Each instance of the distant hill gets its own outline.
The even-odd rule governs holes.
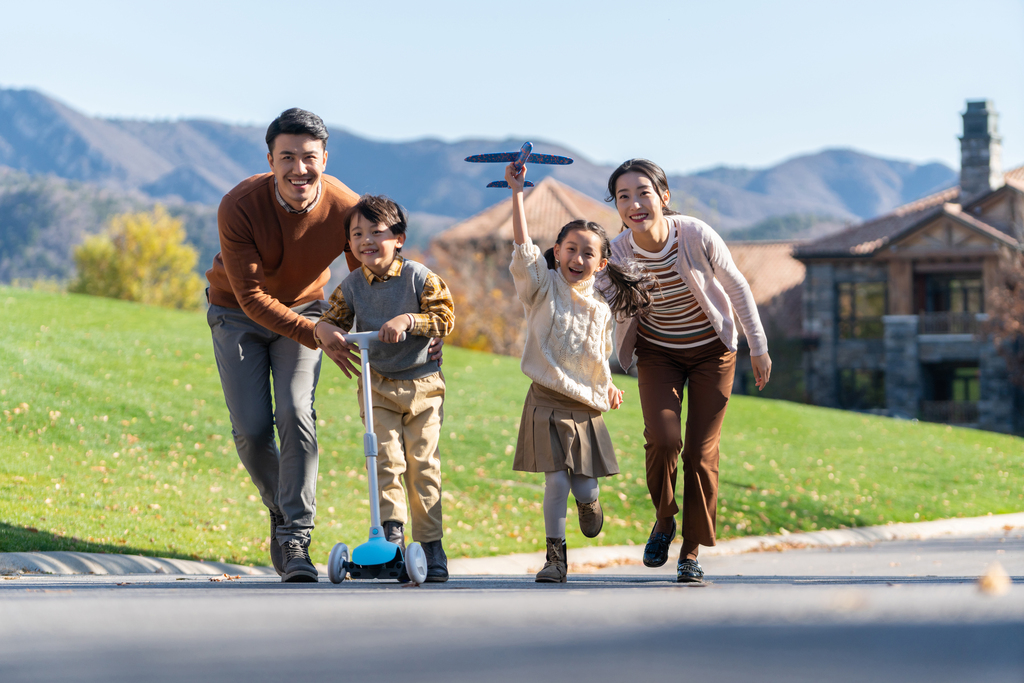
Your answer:
[[[264,126],[238,126],[208,120],[138,121],[89,117],[34,90],[0,89],[0,165],[29,175],[76,181],[75,196],[95,194],[100,202],[151,204],[156,199],[197,217],[201,206],[215,207],[224,193],[245,177],[267,170]],[[956,172],[941,164],[918,165],[874,157],[849,150],[830,150],[797,157],[767,169],[717,168],[689,175],[669,176],[675,208],[704,218],[724,234],[779,216],[796,215],[827,216],[840,223],[868,218],[958,181]],[[401,142],[372,141],[352,134],[337,125],[331,125],[328,170],[359,192],[387,193],[413,212],[412,223],[421,230],[411,241],[423,247],[429,235],[506,197],[500,190],[485,189],[486,182],[502,177],[502,169],[496,164],[466,164],[463,159],[472,153],[517,149],[524,141],[475,139],[452,142],[430,139]],[[604,200],[610,167],[593,163],[571,149],[533,138],[539,150],[573,157],[577,162],[567,167],[532,166],[529,174],[534,181],[550,175],[593,197]],[[17,260],[11,245],[31,243],[28,234],[7,236],[19,223],[0,208],[0,262]],[[201,268],[208,262],[204,256],[217,245],[215,225],[208,212],[187,230],[202,252]],[[96,222],[60,218],[72,209],[67,202],[53,206],[18,210],[49,214],[51,220],[68,223],[56,231],[65,239],[73,239],[71,226]],[[4,174],[0,176],[0,195],[5,182],[23,183],[24,175]],[[0,282],[13,270],[0,268]],[[9,190],[4,201],[15,201]]]

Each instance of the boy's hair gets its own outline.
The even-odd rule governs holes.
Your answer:
[[[618,265],[611,262],[611,248],[607,233],[601,225],[595,222],[583,220],[575,220],[563,226],[556,239],[556,244],[560,245],[571,231],[576,230],[591,232],[601,239],[601,258],[607,260],[606,270],[613,289],[607,302],[614,315],[619,319],[635,317],[646,313],[650,310],[652,303],[651,290],[655,282],[653,275],[642,268],[636,261],[630,260]],[[553,270],[557,268],[552,247],[543,253],[549,269]]]
[[[407,227],[407,215],[403,208],[391,199],[383,195],[376,195],[366,194],[361,196],[351,213],[346,226],[346,233],[350,234],[352,224],[357,215],[361,215],[376,224],[380,224],[391,229],[392,233],[396,236],[405,234]]]
[[[328,131],[322,119],[311,112],[298,108],[291,108],[281,113],[270,125],[267,130],[266,137],[269,152],[273,154],[276,137],[282,134],[307,135],[321,141],[325,149],[329,135]]]

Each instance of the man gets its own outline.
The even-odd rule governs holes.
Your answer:
[[[208,272],[210,309],[208,313],[217,364],[231,420],[236,449],[270,514],[270,559],[284,582],[316,582],[318,573],[307,555],[315,512],[315,489],[318,459],[314,394],[320,371],[321,353],[313,334],[314,324],[326,309],[323,288],[330,278],[329,265],[344,252],[351,271],[359,265],[347,248],[346,219],[359,196],[335,178],[325,174],[328,132],[319,116],[297,108],[283,112],[268,128],[266,139],[271,172],[247,178],[225,196],[217,213],[221,248]],[[328,354],[348,377],[355,373],[350,349],[334,343]]]

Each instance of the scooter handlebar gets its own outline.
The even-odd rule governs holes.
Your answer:
[[[362,332],[358,332],[341,335],[346,342],[347,343],[362,346],[372,340],[377,340],[379,337],[379,331],[366,331]],[[400,342],[406,340],[407,335],[404,331],[399,339]]]

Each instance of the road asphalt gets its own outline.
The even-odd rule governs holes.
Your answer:
[[[279,681],[283,679],[423,682],[565,680],[590,682],[631,680],[784,681],[1024,681],[1024,526],[1016,515],[891,531],[890,538],[838,544],[844,538],[764,540],[771,550],[730,552],[725,543],[701,555],[708,582],[701,587],[675,584],[672,564],[652,570],[619,555],[579,558],[567,584],[536,584],[522,569],[502,575],[457,574],[448,583],[414,586],[372,581],[282,585],[275,574],[228,574],[29,574],[7,570],[0,582],[0,681]]]

